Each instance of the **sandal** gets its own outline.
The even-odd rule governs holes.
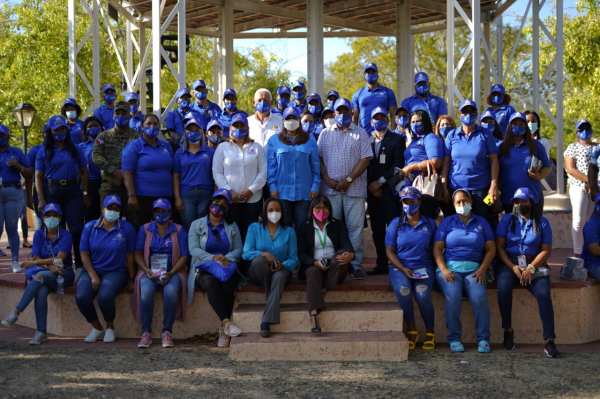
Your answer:
[[[483,340],[479,342],[478,347],[478,352],[481,353],[489,353],[491,350],[490,345],[488,341]]]
[[[461,342],[456,341],[450,343],[450,347],[451,351],[456,352],[464,352],[465,349]]]
[[[425,337],[431,337],[431,339],[429,340],[424,341],[422,348],[424,350],[433,350],[435,347],[435,334],[433,333],[427,333],[426,332]]]
[[[414,350],[419,339],[419,332],[417,331],[408,331],[407,334],[407,338],[411,335],[416,335],[416,340],[415,338],[414,342],[409,339],[409,350]]]
[[[314,317],[315,325],[317,327],[311,328],[311,332],[314,333],[319,333],[322,331],[320,327],[319,328],[318,320],[317,315],[318,317],[318,313],[317,313],[309,315],[312,317]]]

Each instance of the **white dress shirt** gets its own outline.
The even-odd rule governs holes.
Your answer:
[[[259,121],[255,114],[249,117],[248,116],[249,135],[253,140],[261,145],[266,153],[267,149],[267,145],[269,140],[273,135],[280,134],[283,128],[283,121],[281,116],[270,112],[269,116],[263,120],[264,122]]]
[[[222,188],[229,190],[233,190],[239,194],[248,188],[255,194],[246,202],[254,203],[260,200],[267,177],[267,162],[264,150],[261,145],[255,142],[245,143],[242,150],[237,144],[231,142],[223,142],[218,146],[214,156],[212,169],[215,182],[219,189]]]
[[[323,248],[320,240],[319,239],[319,233],[322,239],[324,235],[324,231],[329,223],[328,220],[325,225],[324,230],[320,230],[318,226],[314,220],[313,225],[315,229],[315,235],[314,233],[315,238],[314,247],[314,259],[318,260],[324,257],[328,259],[332,259],[335,254],[335,249],[332,242],[328,235],[326,238],[326,245],[324,249]]]

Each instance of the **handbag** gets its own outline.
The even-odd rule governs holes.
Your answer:
[[[430,165],[427,161],[427,176],[423,176],[423,174],[417,176],[412,185],[422,193],[420,194],[432,197],[438,200],[442,200],[442,185],[440,177],[437,173],[431,174]]]
[[[209,273],[219,281],[224,282],[228,281],[237,271],[237,265],[233,262],[229,262],[229,268],[223,267],[220,263],[213,261],[207,261],[199,263],[194,266],[197,270],[199,269],[205,272]]]

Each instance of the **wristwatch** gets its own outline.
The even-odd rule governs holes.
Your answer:
[[[529,264],[527,268],[533,276],[536,272],[536,268],[533,265]]]
[[[353,180],[349,175],[346,179],[347,182],[352,183]]]

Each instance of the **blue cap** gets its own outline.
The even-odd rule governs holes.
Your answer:
[[[152,209],[156,209],[157,208],[169,211],[171,210],[171,204],[169,200],[164,198],[158,198],[153,204]]]
[[[466,99],[460,104],[459,111],[461,111],[466,107],[471,106],[475,108],[477,111],[477,106],[476,102],[470,99]]]
[[[128,92],[125,97],[125,101],[128,102],[132,100],[140,101],[138,96],[137,93],[133,92]]]
[[[404,108],[406,107],[400,106],[399,107],[398,106],[394,112],[394,115],[397,115],[400,110],[404,110],[405,112],[409,113],[408,109]]]
[[[526,117],[523,113],[519,112],[515,112],[509,119],[509,123],[511,123],[516,119],[522,119],[526,124],[527,122]]]
[[[197,125],[201,129],[203,129],[203,124],[202,124],[194,118],[190,118],[192,119],[187,119],[185,124],[185,128],[187,129],[189,125],[193,124]]]
[[[103,202],[103,207],[107,207],[114,204],[119,205],[117,206],[122,207],[122,203],[120,197],[115,195],[110,195],[106,197]]]
[[[230,191],[226,189],[221,188],[214,192],[213,197],[214,198],[219,197],[219,196],[223,197],[227,200],[228,204],[231,204],[232,199],[232,195]]]
[[[514,202],[515,199],[529,200],[533,200],[533,196],[530,191],[529,188],[525,187],[521,187],[516,190],[512,199],[511,198],[511,202]]]
[[[247,114],[243,113],[245,112],[239,112],[241,113],[236,113],[231,120],[231,126],[232,126],[236,123],[242,123],[247,126],[248,126],[248,119]]]
[[[407,186],[402,189],[399,194],[400,196],[400,200],[407,199],[413,199],[417,200],[421,198],[421,195],[420,191],[416,188],[412,186]]]
[[[494,84],[491,89],[491,93],[498,92],[499,92],[504,95],[506,92],[504,86],[500,84]]]
[[[307,98],[307,102],[309,102],[313,100],[318,100],[320,104],[321,102],[321,98],[319,94],[317,93],[310,93],[308,97]]]
[[[188,89],[186,88],[180,88],[176,93],[176,98],[180,98],[184,96],[185,95],[191,95]]]
[[[6,135],[9,135],[10,133],[8,127],[2,124],[0,124],[0,133],[2,133]]]
[[[222,130],[224,130],[222,125],[219,120],[215,119],[213,119],[208,123],[207,127],[207,131],[211,129],[213,126],[217,126]]]
[[[237,95],[234,89],[233,88],[229,88],[227,89],[226,89],[223,95],[223,99],[224,99],[229,95],[233,95],[237,100]]]
[[[365,72],[369,69],[373,69],[377,72],[378,72],[378,68],[376,64],[371,62],[370,62],[364,65],[363,72]]]
[[[349,99],[345,98],[340,98],[335,102],[334,107],[335,111],[336,110],[340,107],[344,106],[351,110],[352,110],[352,105]]]
[[[491,118],[495,121],[497,121],[495,114],[489,110],[486,110],[481,116],[480,120],[483,121],[483,119],[487,118]]]
[[[68,98],[63,102],[63,106],[72,105],[77,107],[79,106],[77,102],[74,98]]]
[[[62,216],[62,212],[60,207],[58,204],[52,203],[50,203],[46,205],[43,210],[43,216],[50,212],[54,212],[58,214],[60,216]]]
[[[280,86],[277,90],[277,95],[286,94],[290,95],[291,97],[291,91],[290,87],[286,86]]]
[[[49,118],[48,123],[47,123],[50,130],[55,130],[62,126],[67,127],[68,127],[68,123],[65,119],[65,118],[60,115],[55,115]]]
[[[113,90],[116,94],[116,89],[114,85],[110,84],[105,84],[102,88],[102,93],[104,93],[108,90]]]
[[[381,114],[387,117],[387,112],[381,107],[376,107],[371,113],[371,119],[373,119],[375,115],[380,114]]]
[[[336,99],[341,97],[340,96],[339,94],[336,90],[332,90],[328,92],[326,98],[328,99],[331,95],[332,97],[332,95],[336,97]]]
[[[427,74],[424,72],[419,72],[415,75],[414,82],[416,84],[418,84],[420,82],[429,82],[429,78]]]
[[[200,87],[206,88],[206,86],[205,82],[201,79],[198,79],[193,82],[192,87],[194,90]]]
[[[595,197],[595,201],[593,202],[598,203],[600,200],[600,192],[598,193],[597,193]]]
[[[332,112],[333,114],[334,110],[333,109],[326,107],[325,107],[321,113],[321,118],[323,118],[325,113],[328,112]]]
[[[294,89],[298,87],[302,89],[306,90],[306,87],[304,83],[300,81],[296,82],[293,86],[293,90]]]
[[[591,127],[591,123],[587,120],[583,119],[578,122],[577,121],[576,129],[579,130],[582,125],[585,124],[589,124]]]
[[[285,119],[289,116],[292,115],[299,119],[300,119],[300,114],[298,110],[294,107],[292,106],[290,106],[286,108],[283,113],[282,118]]]

